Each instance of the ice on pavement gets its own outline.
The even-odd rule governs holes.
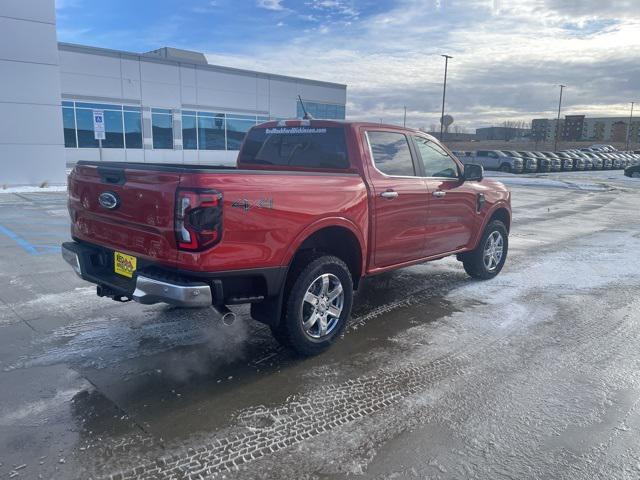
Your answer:
[[[522,186],[544,188],[550,188],[571,189],[593,191],[604,191],[609,190],[612,188],[604,183],[586,182],[575,182],[567,180],[562,181],[544,177],[537,177],[506,175],[495,175],[500,172],[492,172],[487,177],[497,180],[506,185]]]

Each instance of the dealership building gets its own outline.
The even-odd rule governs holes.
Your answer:
[[[245,134],[252,125],[270,119],[296,118],[303,114],[298,95],[303,99],[306,109],[316,118],[345,119],[346,85],[232,68],[208,64],[205,54],[167,47],[144,53],[135,53],[57,42],[54,0],[3,0],[0,5],[0,185],[11,185],[64,182],[65,166],[81,160],[183,163],[198,164],[233,164]],[[101,112],[104,122],[104,140],[98,141],[94,132],[94,115]]]

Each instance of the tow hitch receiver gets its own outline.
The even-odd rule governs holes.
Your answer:
[[[110,298],[116,301],[124,303],[133,300],[129,296],[119,294],[115,292],[107,287],[101,285],[97,285],[96,293],[100,297],[105,297]]]

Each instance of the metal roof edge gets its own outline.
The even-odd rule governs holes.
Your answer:
[[[101,55],[110,56],[127,57],[133,59],[148,61],[154,63],[158,63],[174,65],[187,65],[209,70],[248,75],[253,75],[261,77],[308,83],[323,86],[342,88],[346,89],[348,85],[338,83],[284,75],[246,69],[225,66],[184,61],[180,61],[172,59],[165,59],[158,57],[145,55],[144,53],[139,53],[113,49],[63,42],[58,42],[58,50],[77,51]]]

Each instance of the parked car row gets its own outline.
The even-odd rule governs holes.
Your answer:
[[[454,152],[463,163],[474,163],[482,165],[486,170],[493,170],[511,173],[540,172],[613,169],[623,169],[640,163],[640,154],[632,152],[624,152],[616,151],[612,152],[594,151],[589,152],[573,149],[558,152],[540,151],[510,151],[496,150],[460,151]]]

